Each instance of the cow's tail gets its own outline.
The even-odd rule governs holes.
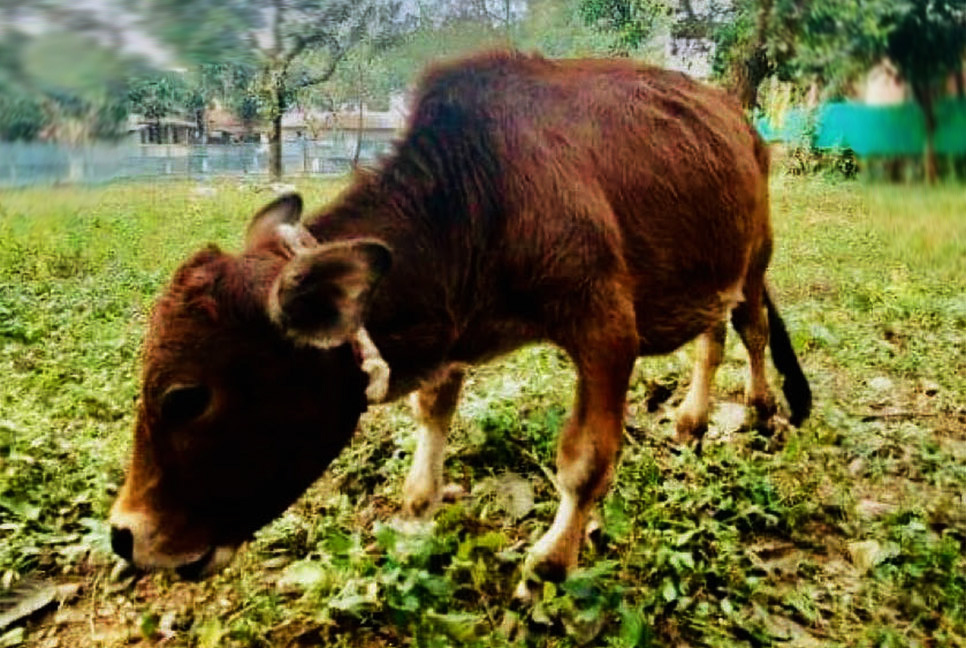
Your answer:
[[[784,323],[766,288],[764,298],[768,318],[770,347],[773,361],[776,368],[784,377],[782,389],[790,409],[790,422],[797,427],[809,416],[812,404],[812,395],[808,381],[801,368]]]

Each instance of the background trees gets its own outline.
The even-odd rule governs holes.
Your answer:
[[[958,72],[961,85],[964,56],[966,52],[966,0],[812,0],[800,14],[784,37],[793,55],[788,61],[797,80],[815,82],[837,92],[866,73],[873,64],[886,58],[895,66],[901,79],[907,83],[913,98],[923,113],[926,141],[924,156],[924,167],[927,181],[936,181],[935,133],[936,129],[935,99],[952,73]]]
[[[762,85],[774,79],[818,98],[846,97],[877,62],[889,59],[922,111],[927,141],[924,167],[929,178],[935,177],[935,102],[949,73],[962,69],[966,46],[966,0],[410,0],[101,0],[97,3],[68,3],[61,0],[5,0],[0,6],[0,139],[56,138],[77,141],[120,133],[129,109],[150,119],[155,132],[165,114],[195,121],[201,141],[206,138],[207,112],[216,105],[264,131],[270,142],[270,169],[281,174],[281,117],[296,104],[327,109],[387,104],[388,96],[410,87],[427,61],[487,47],[515,47],[560,56],[628,56],[663,63],[668,52],[684,48],[710,60],[713,80],[732,87],[748,111],[762,108]]]
[[[664,28],[675,38],[712,40],[714,44],[713,69],[716,79],[732,87],[744,106],[751,111],[760,107],[759,88],[770,77],[805,88],[817,88],[826,96],[842,96],[873,66],[886,58],[893,63],[922,111],[926,137],[924,168],[928,181],[936,180],[935,133],[936,129],[935,100],[951,73],[959,72],[958,83],[962,89],[962,73],[966,51],[966,0],[745,0],[694,2],[687,0],[581,0],[581,16],[598,28],[614,33],[622,47],[635,47]]]
[[[935,98],[951,72],[959,72],[959,91],[962,96],[962,73],[966,48],[966,0],[906,0],[895,4],[885,11],[885,28],[888,32],[884,52],[895,65],[912,90],[913,97],[923,112],[926,137],[925,163],[926,177],[931,182],[936,181],[937,171],[935,144],[936,121]]]
[[[365,38],[372,47],[384,45],[392,39],[397,23],[398,3],[378,0],[250,0],[246,2],[222,2],[215,0],[154,0],[149,3],[145,23],[158,27],[156,33],[184,59],[197,64],[230,63],[250,66],[254,71],[254,93],[258,98],[261,111],[269,124],[270,170],[273,177],[281,177],[282,117],[301,91],[328,81],[354,46]]]

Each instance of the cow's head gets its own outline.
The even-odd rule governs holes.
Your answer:
[[[348,441],[366,404],[370,376],[364,370],[367,338],[361,322],[373,288],[390,265],[390,253],[380,242],[362,239],[320,244],[299,222],[302,203],[297,195],[287,195],[258,211],[249,227],[245,252],[231,256],[212,246],[197,253],[180,267],[155,307],[144,345],[142,386],[129,473],[111,512],[112,542],[116,552],[142,568],[175,568],[188,577],[208,574],[228,562],[238,545],[291,504],[322,472]]]

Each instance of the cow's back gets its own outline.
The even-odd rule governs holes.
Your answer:
[[[546,285],[568,292],[590,272],[626,271],[633,281],[644,351],[666,351],[695,336],[716,312],[698,313],[719,294],[733,290],[754,255],[767,257],[770,237],[767,209],[767,159],[761,143],[733,99],[682,74],[619,60],[552,60],[512,53],[495,53],[435,69],[422,83],[411,121],[409,145],[419,142],[420,133],[431,133],[448,158],[442,165],[460,177],[475,176],[480,189],[478,202],[455,211],[478,216],[469,224],[501,279],[497,288],[516,302],[526,303],[530,277],[542,277]]]

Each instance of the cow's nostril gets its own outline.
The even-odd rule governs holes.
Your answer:
[[[126,528],[111,527],[111,546],[114,552],[129,562],[133,562],[133,548],[134,540],[132,532]]]

